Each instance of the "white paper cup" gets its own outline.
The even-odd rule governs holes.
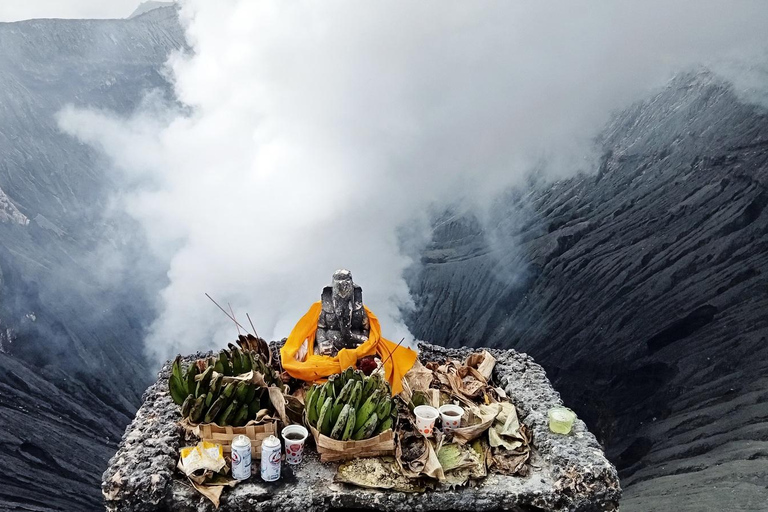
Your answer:
[[[433,407],[425,405],[421,405],[414,408],[414,413],[416,420],[416,429],[422,434],[427,437],[431,436],[433,432],[435,422],[439,415],[439,413],[437,409]]]
[[[303,426],[294,424],[283,428],[281,435],[284,440],[286,457],[286,461],[288,464],[295,465],[300,463],[302,459],[304,445],[309,433],[307,429]],[[297,439],[293,439],[293,437],[297,437]]]
[[[439,408],[444,433],[449,433],[460,426],[462,416],[464,415],[464,410],[459,406],[452,404],[446,404]]]

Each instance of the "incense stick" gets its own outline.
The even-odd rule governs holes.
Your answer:
[[[258,338],[260,338],[259,337],[256,330],[254,325],[248,313],[246,313],[246,317],[247,317],[250,324],[253,330],[254,334],[255,337]]]
[[[241,334],[240,328],[235,316],[231,303],[228,302],[228,306],[229,308],[233,319],[235,319],[236,328],[238,333],[238,336],[242,335]]]
[[[400,346],[404,340],[405,338],[403,337],[397,345],[390,353],[388,357],[382,364],[383,365],[392,357],[394,353]]]
[[[207,293],[204,294],[226,315],[239,327],[242,328],[246,333],[250,332],[247,329],[237,322],[238,321],[234,318],[224,309]]]

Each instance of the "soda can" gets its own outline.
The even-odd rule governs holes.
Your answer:
[[[269,437],[263,440],[261,448],[261,477],[264,481],[271,482],[279,479],[281,471],[281,444],[278,438],[271,434]]]
[[[236,480],[245,480],[251,477],[251,466],[252,460],[251,445],[251,441],[246,435],[238,435],[232,440],[231,449],[232,477]]]

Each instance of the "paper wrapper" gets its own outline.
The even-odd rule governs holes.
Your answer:
[[[223,456],[222,447],[216,443],[203,441],[192,447],[185,447],[181,449],[180,458],[180,466],[185,475],[189,476],[196,472],[203,470],[204,471],[219,472],[226,466],[226,462]]]
[[[391,456],[394,455],[395,449],[394,433],[392,429],[387,430],[376,436],[371,438],[358,441],[345,441],[335,440],[322,434],[307,422],[308,427],[314,438],[317,450],[320,455],[322,462],[340,461],[366,457]]]
[[[211,442],[203,441],[194,446],[182,448],[177,468],[186,475],[191,485],[201,494],[207,498],[218,508],[220,503],[220,498],[224,487],[237,485],[237,481],[220,473],[228,471],[224,457],[222,446]]]

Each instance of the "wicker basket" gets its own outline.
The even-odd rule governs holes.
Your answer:
[[[198,425],[199,431],[199,436],[205,441],[213,442],[221,445],[225,454],[231,454],[231,444],[234,437],[240,435],[244,435],[251,440],[252,457],[259,460],[261,456],[261,447],[262,441],[271,435],[278,436],[278,428],[277,421],[269,421],[259,424],[249,425],[242,427],[236,427],[228,426],[222,427],[212,423]]]
[[[326,462],[348,460],[358,458],[382,456],[393,456],[395,452],[394,432],[391,428],[374,437],[358,441],[344,441],[336,440],[322,434],[310,425],[308,427],[314,438],[317,450],[320,455],[322,462]]]

